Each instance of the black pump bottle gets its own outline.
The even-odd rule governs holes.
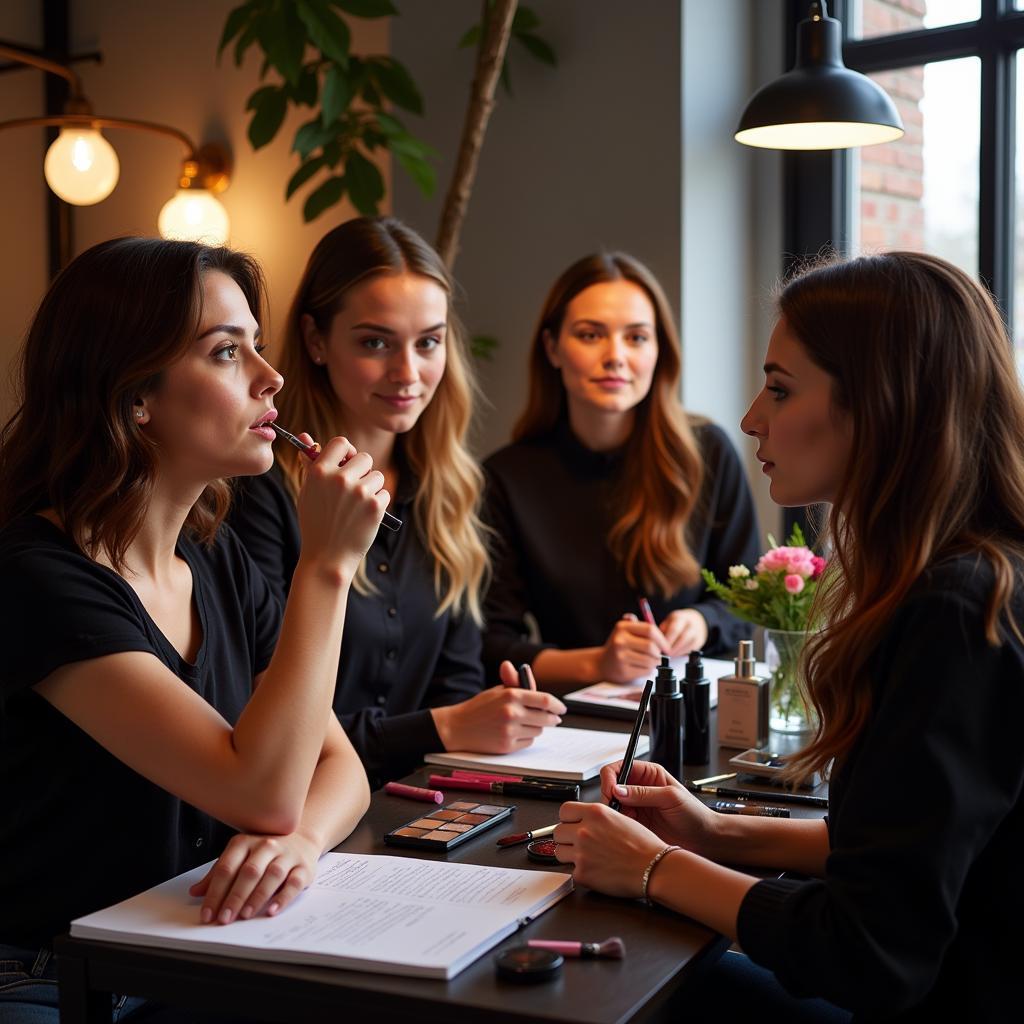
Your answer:
[[[695,651],[689,654],[684,676],[685,684],[685,736],[683,761],[687,765],[707,765],[710,761],[710,681],[704,674],[701,652]]]
[[[683,699],[678,680],[667,657],[663,655],[655,677],[655,688],[650,700],[651,746],[650,760],[660,765],[678,780],[682,780],[683,730],[684,722]]]

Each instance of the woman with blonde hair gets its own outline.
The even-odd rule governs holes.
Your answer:
[[[803,997],[818,996],[862,1019],[1007,1021],[1019,1018],[1014,932],[1024,912],[1017,876],[1024,837],[1024,753],[1019,734],[1024,709],[1024,401],[1005,327],[988,293],[961,271],[935,256],[895,252],[816,267],[787,284],[765,362],[765,385],[744,418],[779,505],[832,502],[829,525],[834,551],[814,608],[824,627],[809,643],[806,685],[821,722],[811,744],[791,761],[792,774],[832,768],[828,820],[730,817],[714,813],[655,766],[637,763],[626,787],[616,787],[612,767],[601,777],[604,796],[617,796],[625,814],[601,805],[564,804],[555,838],[583,884],[614,895],[648,897],[738,940],[750,961],[729,955],[687,1002],[688,1019],[741,1019],[751,1003],[765,1019],[794,1019]],[[796,870],[806,877],[757,879],[722,864]],[[758,989],[730,983],[741,976]]]
[[[478,514],[482,474],[464,445],[472,410],[474,384],[461,327],[452,308],[453,282],[439,257],[415,232],[391,217],[361,217],[337,227],[321,239],[308,261],[285,326],[281,368],[290,380],[278,403],[282,426],[320,438],[341,428],[373,457],[395,499],[392,510],[405,524],[396,532],[380,530],[359,570],[348,607],[334,708],[363,759],[373,785],[406,773],[428,752],[439,749],[502,752],[528,746],[544,727],[557,724],[564,707],[549,695],[519,688],[512,665],[502,668],[503,685],[485,689],[480,656],[481,591],[489,566]],[[242,480],[230,520],[278,595],[286,595],[299,552],[294,499],[309,464],[297,449],[278,444],[274,469],[263,478]]]
[[[653,273],[629,255],[614,252],[588,256],[571,265],[554,284],[544,304],[530,350],[528,404],[514,430],[512,444],[488,458],[486,516],[495,533],[493,581],[486,600],[485,665],[505,659],[530,663],[540,685],[564,689],[602,679],[623,682],[651,673],[663,653],[676,657],[697,649],[728,657],[750,630],[704,587],[699,571],[703,565],[725,576],[730,565],[756,561],[759,542],[756,514],[740,460],[724,432],[704,419],[688,416],[680,404],[680,348],[668,302]],[[639,598],[649,601],[656,623],[637,620]],[[529,636],[528,615],[539,626],[540,640]]]

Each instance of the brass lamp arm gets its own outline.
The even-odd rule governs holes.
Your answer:
[[[82,95],[81,82],[78,76],[69,68],[62,64],[20,49],[3,45],[0,45],[0,57],[18,63],[26,64],[55,75],[65,78],[69,82],[72,98],[79,99]]]
[[[189,157],[194,157],[197,149],[191,139],[184,133],[172,127],[134,119],[111,118],[86,114],[61,114],[0,121],[0,130],[11,128],[38,126],[92,128],[97,129],[106,127],[142,130],[175,138],[182,143],[188,152]]]

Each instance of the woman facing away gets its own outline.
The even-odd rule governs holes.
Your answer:
[[[817,600],[822,630],[808,643],[807,684],[821,722],[811,744],[794,760],[793,773],[833,766],[827,822],[716,815],[652,764],[636,764],[626,787],[615,787],[614,765],[601,777],[604,796],[619,795],[624,815],[601,805],[565,804],[555,838],[581,883],[611,894],[648,897],[737,939],[753,964],[716,967],[713,984],[686,1002],[693,1020],[722,1014],[724,998],[749,999],[750,987],[721,983],[739,973],[760,985],[755,1005],[791,1015],[804,997],[817,996],[864,1019],[1002,1021],[1018,1017],[1016,932],[1024,907],[1016,877],[1024,835],[1024,753],[1018,732],[1024,716],[1024,591],[1024,403],[1004,325],[989,295],[964,273],[934,256],[896,252],[814,268],[786,286],[765,362],[766,383],[743,420],[743,430],[755,437],[774,500],[789,507],[829,501],[833,555]],[[756,880],[720,863],[793,869],[810,878]]]
[[[514,430],[512,444],[487,458],[487,517],[496,534],[493,579],[486,600],[485,666],[501,661],[531,662],[538,684],[561,691],[598,680],[625,682],[650,673],[664,654],[679,656],[696,649],[722,656],[734,655],[738,639],[750,636],[750,627],[736,620],[699,579],[702,565],[726,576],[730,565],[756,561],[759,543],[756,514],[741,463],[724,432],[709,422],[688,416],[680,403],[680,347],[667,298],[649,269],[625,253],[606,253],[579,259],[557,279],[544,304],[530,350],[528,403]],[[637,620],[638,597],[648,597],[657,624]],[[540,641],[529,637],[528,616],[539,626]]]
[[[227,476],[264,473],[272,463],[270,420],[282,378],[261,356],[262,277],[254,262],[241,254],[187,242],[126,238],[99,244],[76,258],[54,282],[37,312],[21,354],[19,407],[0,438],[0,649],[0,774],[7,783],[0,823],[0,999],[5,1020],[57,1020],[56,989],[49,943],[71,920],[216,858],[192,894],[202,897],[200,921],[219,924],[283,909],[312,879],[319,856],[348,835],[368,806],[369,788],[359,759],[330,711],[348,590],[389,499],[382,474],[344,438],[332,438],[303,484],[298,503],[303,546],[284,613],[223,518],[228,502]]]
[[[475,390],[461,326],[451,306],[453,283],[440,258],[419,235],[392,217],[362,217],[346,222],[323,237],[308,260],[285,326],[281,367],[289,383],[278,400],[282,426],[328,437],[340,431],[373,457],[395,499],[392,511],[405,523],[399,531],[380,530],[356,576],[348,604],[333,706],[376,786],[409,772],[432,750],[507,752],[529,745],[546,727],[557,725],[566,708],[552,695],[519,688],[512,664],[499,668],[504,685],[487,688],[480,660],[481,589],[489,566],[478,515],[482,474],[465,447]],[[301,553],[296,501],[308,463],[296,448],[279,443],[272,472],[240,481],[231,523],[281,599],[287,594]]]

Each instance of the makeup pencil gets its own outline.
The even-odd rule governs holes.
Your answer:
[[[777,803],[785,803],[824,808],[828,808],[829,802],[827,797],[795,793],[785,790],[770,793],[715,786],[691,786],[694,792],[703,795],[714,795],[728,799],[743,800],[770,801]]]
[[[654,685],[654,679],[647,681],[639,703],[636,720],[628,742],[624,758],[617,781],[617,785],[626,785],[632,768],[640,733],[647,711]],[[619,810],[620,804],[618,800],[613,797],[609,805],[614,810]]]
[[[271,422],[270,425],[279,437],[291,444],[311,461],[316,461],[322,451],[319,443],[308,444],[278,425],[276,422]],[[396,533],[402,525],[402,521],[385,510],[381,525]]]

